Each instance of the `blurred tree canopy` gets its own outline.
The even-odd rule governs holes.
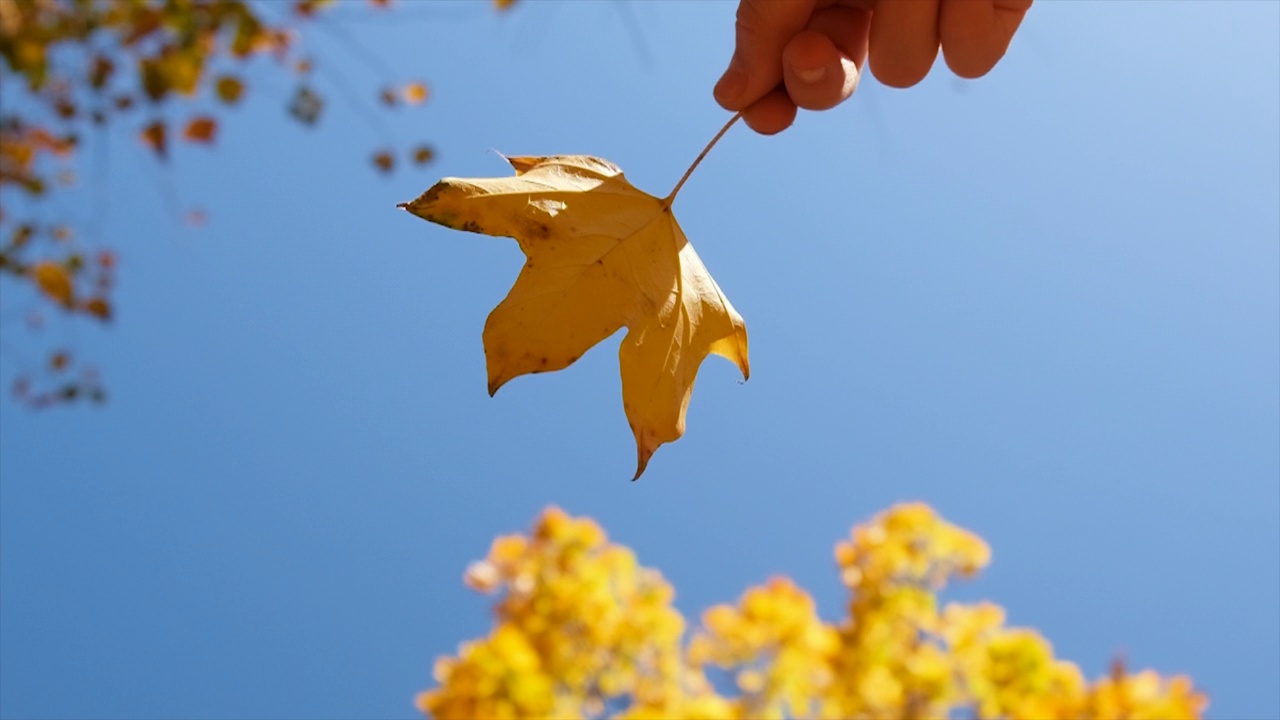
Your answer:
[[[291,0],[268,2],[241,0],[0,0],[0,192],[0,274],[6,283],[33,287],[46,309],[107,323],[115,311],[112,296],[118,257],[109,244],[90,249],[79,239],[75,220],[55,210],[53,222],[38,222],[31,208],[77,183],[77,159],[108,125],[131,127],[140,149],[168,162],[175,142],[210,146],[218,136],[220,112],[252,96],[251,69],[286,76],[293,86],[286,111],[303,126],[317,123],[328,100],[313,78],[318,59],[307,53],[299,39],[325,18],[337,0]],[[91,366],[75,372],[69,351],[57,350],[43,363],[43,383],[29,373],[17,376],[12,389],[16,398],[36,408],[78,399],[104,400],[104,390]],[[369,102],[389,109],[426,102],[429,88],[421,79],[383,78],[383,84],[368,94]],[[399,164],[426,164],[435,155],[432,146],[422,141],[407,148],[375,147],[370,159],[377,172],[391,172]],[[374,12],[395,12],[393,0],[345,0]],[[28,312],[27,329],[39,330],[48,312]],[[189,211],[185,222],[203,224],[204,212]],[[497,10],[508,8],[514,0],[493,0]],[[12,193],[30,202],[13,203]]]
[[[418,709],[434,718],[747,718],[962,718],[1160,720],[1200,717],[1208,702],[1186,676],[1163,677],[1151,670],[1131,673],[1117,660],[1108,676],[1088,682],[1075,664],[1054,657],[1050,643],[1032,629],[1006,627],[1004,610],[989,602],[940,604],[938,595],[952,577],[970,577],[989,562],[990,550],[978,536],[944,521],[927,504],[900,504],[857,527],[835,547],[835,560],[849,598],[841,621],[822,621],[810,596],[786,577],[747,590],[736,604],[707,609],[688,643],[682,642],[686,621],[672,605],[674,591],[657,571],[640,566],[632,550],[610,542],[597,523],[550,507],[529,533],[496,538],[487,557],[468,568],[464,579],[473,589],[500,594],[495,607],[496,624],[488,636],[462,645],[457,656],[441,658],[434,667],[438,686],[417,696]]]

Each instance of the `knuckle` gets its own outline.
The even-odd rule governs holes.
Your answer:
[[[742,0],[737,9],[736,21],[739,31],[749,34],[760,34],[768,27],[769,23],[762,3],[758,0]]]

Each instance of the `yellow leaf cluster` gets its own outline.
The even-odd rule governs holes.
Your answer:
[[[682,642],[685,621],[672,606],[673,590],[656,571],[640,566],[630,549],[611,543],[597,523],[548,508],[530,534],[498,537],[486,558],[467,568],[466,583],[477,590],[498,593],[496,626],[487,637],[462,645],[457,656],[441,658],[436,666],[437,687],[418,695],[418,709],[433,718],[802,718],[907,718],[964,717],[1050,720],[1058,718],[1199,718],[1208,702],[1184,675],[1166,679],[1150,669],[1130,674],[1117,662],[1109,676],[1089,684],[1075,664],[1054,658],[1050,644],[1034,630],[1006,627],[1003,609],[987,602],[939,606],[938,595],[950,578],[975,575],[989,560],[990,551],[980,537],[944,521],[928,505],[899,504],[855,529],[836,548],[836,562],[850,594],[847,617],[836,623],[823,622],[810,595],[786,578],[774,578],[745,592],[736,604],[710,607],[687,643]]]

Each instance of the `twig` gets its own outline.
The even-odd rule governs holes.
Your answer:
[[[692,173],[712,148],[730,128],[741,116],[741,112],[738,112],[726,123],[701,152],[687,170],[667,197],[662,200],[662,205],[664,209],[669,209],[678,193]]]

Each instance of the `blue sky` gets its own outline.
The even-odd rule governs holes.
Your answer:
[[[388,131],[405,144],[428,137],[440,152],[428,170],[376,176],[367,157],[384,133],[337,94],[318,129],[301,131],[282,113],[288,83],[264,74],[224,122],[216,151],[182,149],[170,170],[139,153],[123,130],[105,152],[108,184],[88,185],[83,198],[107,197],[102,234],[121,254],[118,320],[108,329],[56,321],[34,342],[9,321],[3,342],[66,344],[101,366],[113,394],[107,407],[34,412],[0,400],[0,715],[7,717],[408,717],[436,657],[488,629],[487,599],[463,588],[460,575],[496,535],[524,528],[549,503],[593,517],[672,581],[687,616],[777,574],[788,574],[813,592],[825,617],[838,617],[843,601],[830,550],[853,524],[898,501],[922,499],[993,545],[992,568],[951,597],[1001,602],[1013,624],[1034,626],[1093,677],[1120,651],[1135,666],[1193,675],[1219,718],[1280,717],[1280,89],[1280,3],[1038,2],[1001,66],[979,82],[955,80],[940,65],[920,86],[900,92],[866,81],[853,100],[770,139],[734,127],[685,187],[674,208],[684,230],[750,330],[752,380],[715,357],[703,365],[683,440],[660,449],[640,483],[630,483],[635,448],[621,408],[615,335],[564,372],[521,378],[487,397],[480,330],[523,262],[514,241],[446,231],[395,209],[441,177],[506,174],[496,154],[597,154],[620,165],[635,185],[662,196],[726,118],[709,93],[731,51],[733,2],[523,3],[499,17],[482,5],[404,2],[399,21],[362,22],[363,11],[339,10],[339,32],[315,34],[320,76],[370,90],[381,80],[426,79],[433,94],[427,106],[387,117]],[[170,190],[180,206],[207,209],[207,228],[181,227],[163,199]],[[356,59],[345,36],[382,58],[398,77],[377,77]],[[3,311],[31,302],[6,286]],[[6,354],[5,381],[21,368]]]

